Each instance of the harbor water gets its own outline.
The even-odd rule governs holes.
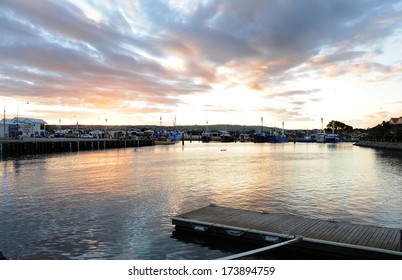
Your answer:
[[[116,259],[120,260],[131,259],[213,259],[228,255],[228,251],[211,245],[188,242],[172,238],[173,229],[170,218],[175,215],[212,204],[250,210],[286,213],[312,218],[328,219],[397,228],[402,228],[402,152],[378,150],[354,146],[350,143],[331,144],[301,143],[270,144],[266,143],[187,143],[183,146],[179,143],[173,145],[90,151],[34,156],[0,161],[0,250],[9,259]]]

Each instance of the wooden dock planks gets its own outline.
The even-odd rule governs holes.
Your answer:
[[[362,225],[345,222],[307,218],[286,214],[258,212],[215,206],[213,205],[182,214],[172,218],[173,223],[175,223],[175,218],[183,218],[210,224],[216,225],[216,227],[228,227],[239,228],[247,230],[254,230],[295,236],[299,235],[305,238],[315,240],[321,240],[338,243],[355,245],[398,252],[401,250],[401,230],[399,229],[367,225]]]

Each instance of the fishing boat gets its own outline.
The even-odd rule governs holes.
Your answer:
[[[336,122],[332,121],[332,133],[325,133],[325,132],[322,128],[321,132],[317,133],[316,140],[317,143],[337,143],[341,142],[339,137],[336,133],[335,135],[335,123]],[[322,119],[321,120],[322,122]]]
[[[325,143],[325,138],[326,134],[323,128],[323,118],[321,118],[321,131],[319,132],[317,132],[316,137],[316,142],[319,143]]]
[[[212,141],[212,136],[210,131],[209,130],[208,125],[208,121],[206,121],[206,129],[203,133],[202,131],[201,137],[201,141],[205,143],[207,143],[211,141]]]
[[[181,140],[182,136],[182,132],[176,130],[172,130],[167,133],[167,139],[170,141],[176,142]]]
[[[261,130],[259,131],[254,133],[254,143],[263,143],[267,142],[266,140],[266,136],[264,132],[263,131],[263,119],[261,116]]]
[[[267,134],[265,134],[265,142],[272,143],[287,143],[288,141],[288,137],[285,135],[284,130],[284,122],[282,122],[282,130],[280,131],[277,130],[279,129],[270,129],[269,133]]]
[[[262,143],[266,142],[266,136],[264,132],[263,131],[259,131],[259,132],[254,133],[254,142],[257,143]]]
[[[326,133],[322,131],[323,132],[318,132],[316,135],[316,142],[319,143],[325,143],[325,139]]]
[[[331,133],[325,135],[325,143],[337,143],[341,142],[340,139],[337,134]]]
[[[205,143],[207,143],[211,141],[212,140],[211,133],[207,131],[206,131],[202,133],[201,136],[201,141]]]
[[[222,141],[222,132],[220,131],[206,131],[201,134],[201,141],[204,142],[208,142],[215,141],[219,142]]]
[[[240,142],[245,143],[243,142],[248,142],[252,141],[252,140],[249,135],[245,133],[241,133],[239,137],[240,141]]]
[[[221,142],[234,142],[234,138],[229,132],[225,131],[219,131],[221,132],[220,136],[221,138]]]
[[[307,135],[305,136],[299,140],[299,142],[308,143],[312,142],[313,141],[311,136]]]

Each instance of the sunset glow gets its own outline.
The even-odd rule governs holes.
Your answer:
[[[266,126],[280,126],[285,121],[285,128],[319,128],[321,117],[326,123],[334,119],[355,127],[368,128],[402,115],[402,2],[390,0],[381,1],[349,0],[316,1],[210,0],[186,1],[147,1],[135,0],[112,2],[107,1],[43,0],[38,1],[2,0],[0,4],[0,106],[6,110],[6,119],[17,115],[43,119],[50,124],[84,124],[158,125],[162,116],[164,125],[171,125],[175,117],[177,125],[231,124],[259,125],[262,116]]]

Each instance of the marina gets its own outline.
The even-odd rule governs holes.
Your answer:
[[[28,155],[0,160],[0,216],[0,250],[6,258],[14,260],[33,259],[67,259],[78,260],[99,259],[178,260],[218,259],[269,245],[264,243],[235,242],[231,245],[225,236],[224,242],[200,238],[192,234],[184,234],[197,242],[177,236],[178,232],[172,224],[172,217],[178,217],[211,204],[230,209],[242,209],[237,219],[251,221],[258,218],[247,219],[248,211],[259,214],[263,217],[278,217],[277,224],[293,221],[294,228],[303,221],[319,221],[322,226],[328,224],[328,231],[320,230],[321,234],[332,234],[331,227],[337,227],[339,233],[350,228],[346,224],[356,224],[360,228],[369,228],[365,235],[369,236],[373,228],[402,229],[401,215],[402,209],[401,185],[402,159],[400,151],[376,149],[356,146],[351,143],[323,144],[315,143],[230,143],[193,141],[182,144],[105,149],[83,150],[71,152]],[[279,259],[310,259],[314,257],[300,253],[300,249],[291,251],[306,242],[308,238],[332,242],[329,237],[310,236],[302,232],[303,241],[292,245],[286,245],[248,258]],[[279,229],[272,229],[272,233],[294,235],[294,229],[284,227]],[[378,240],[389,241],[383,231],[372,236]],[[236,226],[249,230],[251,226],[240,224]],[[204,219],[195,219],[199,222],[209,223]],[[219,223],[226,224],[227,220],[222,218]],[[233,228],[232,234],[241,234]],[[302,253],[315,251],[303,249]],[[348,243],[341,239],[339,243]],[[269,229],[259,228],[264,232]]]
[[[390,1],[266,1],[178,0],[136,1],[44,0],[40,1],[2,0],[0,4],[1,39],[0,94],[0,261],[0,271],[4,279],[88,278],[113,279],[131,276],[135,278],[186,278],[207,280],[262,277],[288,279],[357,278],[367,280],[398,276],[402,251],[402,31],[402,0]],[[214,260],[242,259],[235,265]],[[305,260],[334,260],[341,262],[309,262]],[[350,258],[379,262],[349,262]],[[147,260],[184,260],[162,263]],[[84,264],[59,260],[83,260]]]
[[[325,220],[305,218],[292,215],[262,212],[256,212],[212,205],[172,217],[172,222],[175,227],[175,231],[181,231],[191,234],[205,235],[215,237],[233,239],[237,242],[257,243],[265,246],[280,243],[278,244],[294,241],[292,245],[284,244],[300,250],[320,253],[331,254],[333,258],[382,259],[402,259],[402,249],[401,245],[402,235],[402,228],[389,228],[366,225],[361,225],[331,220]]]

